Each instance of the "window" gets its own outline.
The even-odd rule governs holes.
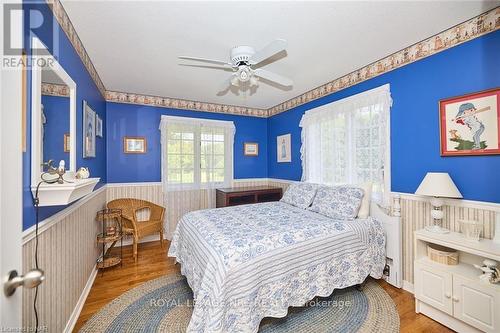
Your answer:
[[[326,184],[357,184],[372,182],[373,186],[373,200],[380,202],[388,203],[388,194],[390,190],[390,153],[389,130],[389,114],[391,103],[389,84],[378,88],[359,94],[307,111],[302,118],[300,125],[302,129],[302,145],[301,152],[303,171],[302,180]]]
[[[234,126],[232,122],[179,117],[162,116],[160,127],[162,135],[162,181],[168,189],[191,188],[208,188],[214,185],[230,185],[233,174],[232,166],[233,156]]]

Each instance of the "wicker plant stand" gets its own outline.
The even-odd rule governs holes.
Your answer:
[[[122,213],[120,209],[104,209],[97,212],[96,220],[102,224],[102,232],[97,235],[97,244],[102,246],[102,252],[97,261],[97,268],[100,269],[103,275],[103,269],[115,266],[119,264],[122,265],[123,251],[122,249],[123,245],[123,234],[121,216]],[[110,254],[111,251],[118,241],[120,241],[120,252],[119,256]]]

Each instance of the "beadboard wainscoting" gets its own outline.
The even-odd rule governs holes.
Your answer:
[[[40,223],[38,252],[39,258],[39,267],[45,272],[46,280],[39,286],[37,305],[40,325],[46,327],[48,332],[70,332],[79,315],[81,309],[95,277],[95,264],[100,252],[95,240],[100,226],[95,220],[96,212],[105,207],[106,197],[106,187],[103,186],[88,196]],[[34,259],[35,245],[34,228],[29,228],[23,234],[23,273],[35,267]],[[23,302],[22,319],[24,327],[35,327],[35,318],[33,309],[34,289],[23,288]]]
[[[161,182],[154,182],[152,183],[112,183],[108,184],[107,197],[108,202],[115,199],[122,198],[134,198],[146,200],[166,207],[165,226],[165,238],[170,239],[177,223],[184,214],[191,211],[208,208],[208,198],[207,191],[201,190],[186,190],[169,192],[164,196]],[[244,187],[266,185],[268,184],[268,179],[241,179],[233,181],[233,186],[238,187]],[[144,220],[148,219],[149,212],[146,210],[138,213],[138,220]],[[150,236],[139,240],[142,242],[155,240],[159,239],[158,236]],[[130,244],[130,239],[125,239],[124,244]]]

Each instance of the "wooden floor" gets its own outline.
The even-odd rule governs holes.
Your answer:
[[[145,243],[139,245],[139,258],[136,264],[132,258],[132,250],[130,246],[124,248],[124,259],[122,268],[119,266],[105,270],[103,275],[99,273],[94,283],[73,332],[77,332],[92,315],[105,305],[123,293],[145,282],[167,274],[179,271],[179,265],[175,265],[174,259],[167,257],[166,252],[167,252],[169,243],[165,241],[164,248],[160,247],[159,242]],[[401,327],[401,332],[421,332],[430,333],[434,332],[444,333],[453,331],[423,315],[414,313],[415,308],[413,295],[405,291],[393,287],[381,280],[379,283],[391,297],[397,306],[400,317]]]

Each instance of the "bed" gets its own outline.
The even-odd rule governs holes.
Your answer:
[[[369,276],[381,279],[386,261],[386,222],[372,217],[350,221],[336,220],[317,213],[281,202],[265,203],[195,211],[184,215],[175,231],[168,254],[181,264],[181,273],[185,275],[194,295],[195,304],[187,332],[257,332],[261,320],[265,317],[285,317],[290,306],[300,306],[317,296],[329,296],[334,289],[347,287],[362,283]]]

